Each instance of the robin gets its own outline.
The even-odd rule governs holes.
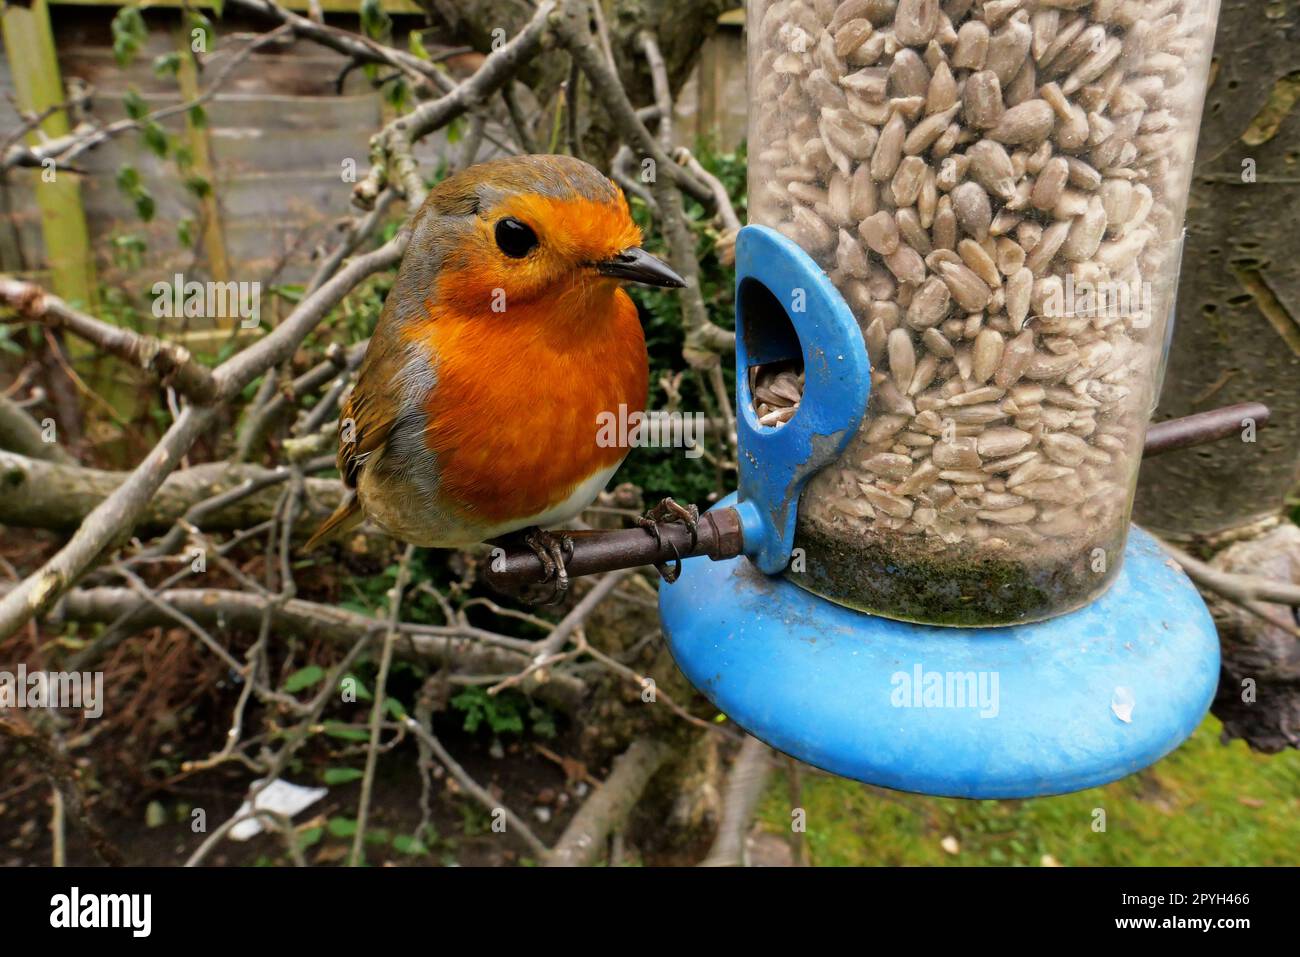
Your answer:
[[[307,544],[308,548],[368,517],[397,539],[422,546],[456,548],[525,530],[524,542],[538,555],[558,598],[568,586],[564,563],[570,542],[545,530],[576,518],[604,488],[629,451],[599,440],[600,416],[645,410],[648,392],[648,356],[637,309],[621,282],[680,288],[685,283],[671,268],[639,247],[642,239],[621,190],[594,167],[570,156],[540,155],[496,159],[458,172],[431,190],[413,222],[409,246],[340,416],[338,466],[349,493]],[[667,512],[687,513],[674,503]]]

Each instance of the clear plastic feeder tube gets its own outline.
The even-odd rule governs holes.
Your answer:
[[[1076,608],[1103,592],[1118,570],[1178,272],[1182,226],[1219,4],[1210,0],[750,0],[748,12],[750,87],[749,214],[795,240],[825,269],[859,320],[872,365],[873,389],[863,426],[837,464],[816,475],[802,496],[797,544],[806,559],[790,579],[841,604],[904,620],[959,626],[1034,621]]]

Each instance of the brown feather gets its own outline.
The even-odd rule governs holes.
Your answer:
[[[304,551],[310,551],[338,532],[349,530],[360,525],[364,518],[355,492],[349,491],[344,500],[332,514],[321,525],[304,546]]]

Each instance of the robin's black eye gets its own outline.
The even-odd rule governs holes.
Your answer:
[[[501,220],[496,224],[495,231],[496,243],[503,253],[513,258],[521,258],[529,254],[539,243],[538,237],[532,228],[516,218],[510,217]]]

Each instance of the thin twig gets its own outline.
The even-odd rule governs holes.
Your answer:
[[[351,866],[358,866],[364,861],[364,841],[377,762],[380,730],[386,694],[386,686],[393,655],[393,645],[398,634],[402,597],[410,579],[411,565],[416,547],[408,544],[399,562],[396,580],[390,594],[388,625],[383,642],[379,669],[377,674],[369,725],[369,743],[365,768],[361,784],[354,838],[350,856]]]
[[[517,832],[523,841],[540,857],[547,855],[547,848],[520,817],[496,799],[473,779],[443,746],[430,730],[424,727],[412,717],[408,716],[403,719],[405,726],[433,752],[466,792],[492,813],[501,813],[508,825],[508,829]]]

